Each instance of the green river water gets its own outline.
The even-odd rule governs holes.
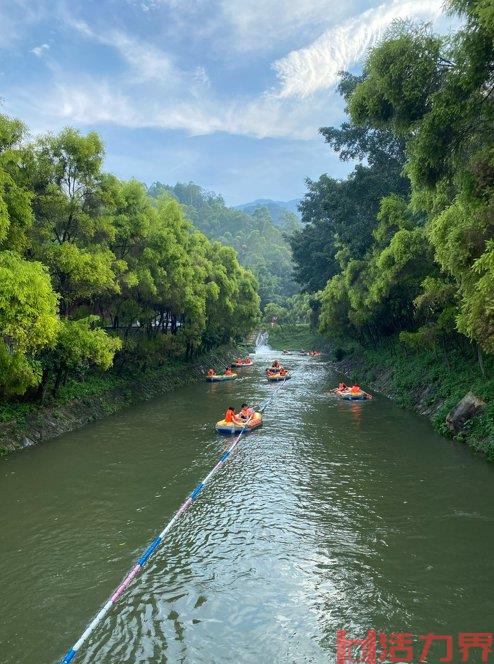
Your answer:
[[[364,403],[339,402],[327,395],[338,379],[321,358],[288,358],[295,372],[266,411],[264,427],[244,438],[231,462],[217,475],[88,642],[77,663],[239,662],[269,664],[285,662],[335,662],[336,630],[344,628],[356,639],[369,630],[449,634],[493,631],[494,601],[494,466],[434,434],[428,422],[402,410],[381,396]],[[211,469],[229,441],[215,433],[213,425],[230,403],[260,402],[276,389],[263,378],[263,368],[276,354],[264,346],[254,355],[255,365],[233,383],[192,385],[0,462],[1,540],[0,663],[51,664],[59,660],[145,548],[189,493]]]

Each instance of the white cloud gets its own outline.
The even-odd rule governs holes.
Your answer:
[[[208,40],[210,48],[216,52],[234,52],[249,53],[250,56],[277,50],[295,39],[298,44],[313,38],[328,26],[342,20],[350,13],[370,4],[373,0],[346,0],[342,2],[328,2],[328,0],[127,0],[132,6],[140,8],[158,21],[162,20],[173,23],[173,31],[183,31],[187,33],[190,40],[201,41]],[[162,10],[167,10],[166,18]]]
[[[392,21],[398,18],[432,18],[440,12],[440,0],[392,0],[385,4],[368,11],[327,30],[303,49],[295,50],[273,63],[278,79],[271,89],[246,95],[216,90],[203,65],[194,63],[189,69],[181,69],[169,54],[151,42],[140,40],[133,34],[111,28],[97,31],[86,22],[64,15],[65,23],[84,37],[115,50],[126,67],[108,76],[76,74],[52,63],[52,81],[32,88],[20,87],[8,95],[13,114],[18,112],[38,130],[55,129],[69,123],[88,126],[107,123],[133,128],[142,127],[185,130],[193,136],[220,132],[266,138],[314,139],[319,127],[342,119],[342,99],[327,91],[337,81],[337,73],[361,60],[369,47],[375,44]],[[298,22],[303,23],[302,11],[308,11],[308,21],[317,20],[328,0],[301,0],[296,8],[290,0],[253,0],[249,3],[232,0],[228,10],[239,34],[261,29],[256,22],[265,8],[275,28],[278,16],[287,35]],[[203,0],[183,0],[188,5],[203,6]],[[170,8],[178,0],[153,0],[154,4],[166,2]],[[226,0],[215,0],[216,4],[226,8]]]
[[[315,95],[307,103],[294,99],[282,99],[269,93],[249,99],[229,99],[219,98],[212,92],[199,95],[191,91],[188,95],[170,97],[165,89],[159,94],[157,89],[141,88],[138,95],[130,91],[123,92],[118,83],[110,79],[98,79],[93,77],[65,78],[62,70],[56,74],[59,79],[43,91],[19,88],[16,93],[9,96],[9,112],[23,117],[35,132],[52,131],[71,123],[81,126],[92,126],[105,123],[131,128],[153,128],[185,131],[189,134],[198,136],[220,132],[264,138],[293,138],[301,140],[314,139],[319,126],[328,122],[329,117],[336,118],[341,111],[340,99],[328,99],[326,94]]]
[[[348,68],[362,59],[368,50],[377,43],[394,20],[410,18],[415,19],[433,19],[440,15],[442,8],[442,0],[396,0],[391,3],[381,5],[326,31],[308,47],[291,52],[287,56],[276,61],[273,66],[281,83],[281,97],[299,96],[303,98],[321,89],[327,89],[338,81],[338,72]]]
[[[115,48],[138,76],[148,80],[161,81],[165,81],[175,76],[175,71],[170,57],[161,50],[133,39],[121,32],[115,32],[110,34],[105,43]]]
[[[198,83],[209,87],[211,83],[208,74],[206,70],[203,66],[197,66],[193,73],[193,79],[198,82]]]
[[[81,34],[88,38],[115,49],[140,80],[151,80],[165,82],[177,76],[170,56],[152,45],[140,41],[121,31],[112,30],[102,33],[97,33],[84,21],[68,19],[68,24]]]
[[[44,52],[49,50],[50,46],[46,43],[37,46],[33,48],[29,51],[38,57],[42,57]]]
[[[330,2],[324,0],[218,0],[218,4],[223,20],[229,24],[232,37],[227,43],[237,50],[251,51],[268,50],[292,38],[300,39],[313,36],[329,25],[339,21],[363,2],[355,0],[348,0],[344,2]]]
[[[48,88],[44,83],[41,87],[27,88],[23,86],[12,90],[5,102],[6,109],[9,114],[20,117],[26,122],[34,134],[50,131],[56,131],[69,124],[73,124],[90,126],[101,123],[115,123],[124,126],[139,126],[138,117],[131,101],[110,82],[83,76],[78,78],[77,84],[62,80],[54,81]]]
[[[31,31],[33,27],[41,22],[47,15],[50,10],[53,14],[53,7],[56,3],[52,0],[5,0],[0,2],[0,49],[13,51],[23,42],[25,46],[31,41],[32,37]]]
[[[19,14],[18,7],[14,4],[7,7],[7,3],[0,3],[0,49],[5,50],[10,48],[19,42],[25,30],[26,25],[22,22]]]

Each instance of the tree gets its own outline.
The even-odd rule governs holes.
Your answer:
[[[264,321],[268,323],[275,322],[279,323],[283,321],[287,313],[287,310],[276,303],[270,302],[265,306],[264,311]]]
[[[253,275],[239,264],[235,249],[211,241],[192,226],[174,192],[167,187],[155,185],[157,197],[150,197],[145,186],[134,180],[125,182],[101,171],[104,150],[100,137],[94,132],[84,135],[71,128],[26,143],[23,124],[0,115],[0,371],[0,396],[41,397],[50,390],[54,395],[68,379],[82,379],[87,372],[107,371],[116,357],[118,366],[144,368],[164,362],[170,357],[189,357],[200,350],[245,336],[259,320],[258,284]],[[224,226],[227,235],[246,217],[254,234],[259,227],[271,232],[269,219],[257,219],[227,210],[221,198],[191,184],[178,187],[179,194],[187,198],[189,211],[195,205],[210,216],[212,226],[221,218],[233,222]],[[272,253],[275,261],[281,256],[276,247]]]
[[[466,16],[466,24],[451,43],[434,35],[424,28],[401,27],[371,53],[365,65],[365,80],[357,85],[349,100],[349,110],[354,123],[388,128],[397,134],[406,136],[408,157],[406,167],[413,189],[413,206],[427,215],[426,233],[434,251],[434,257],[446,275],[454,279],[458,290],[457,329],[488,351],[493,348],[494,330],[489,304],[492,280],[491,242],[494,235],[492,220],[494,173],[492,126],[494,115],[492,72],[494,49],[491,5],[480,0],[453,0],[451,7]]]
[[[443,61],[441,55],[442,39],[430,33],[427,27],[411,26],[407,23],[398,23],[390,32],[381,45],[371,51],[365,63],[363,80],[358,83],[348,100],[348,109],[351,117],[357,126],[366,126],[370,124],[376,128],[392,129],[393,133],[399,135],[408,133],[416,122],[421,120],[424,115],[431,107],[431,97],[440,87]],[[444,67],[448,66],[449,62],[444,62]]]
[[[65,320],[61,321],[56,346],[49,356],[49,360],[45,357],[45,367],[50,366],[55,372],[55,379],[53,387],[53,394],[56,395],[60,386],[66,379],[69,372],[83,373],[92,365],[107,371],[112,364],[115,354],[121,347],[122,343],[120,339],[108,336],[103,330],[97,328],[98,316],[90,316],[76,321]],[[46,383],[46,371],[44,377]]]
[[[1,251],[0,256],[0,394],[4,397],[16,394],[23,394],[28,388],[36,386],[41,379],[41,365],[37,357],[41,350],[54,344],[59,332],[59,321],[57,315],[57,296],[52,288],[46,268],[38,262],[27,261],[10,251]]]
[[[21,146],[25,135],[25,126],[19,121],[0,115],[0,249],[7,249],[17,251],[23,251],[28,245],[27,233],[33,222],[33,216],[31,206],[32,192],[26,187],[23,162],[25,162],[27,149]]]
[[[101,176],[100,169],[103,157],[103,147],[99,137],[94,131],[85,136],[73,129],[65,129],[57,136],[48,136],[39,140],[35,146],[35,165],[33,175],[35,223],[32,230],[32,252],[34,257],[49,266],[55,288],[60,294],[61,313],[66,314],[95,295],[119,291],[117,272],[125,266],[117,263],[107,244],[114,232],[101,187]]]
[[[409,183],[402,173],[405,160],[405,140],[397,136],[388,128],[375,127],[369,122],[359,125],[345,121],[340,128],[326,127],[320,130],[326,141],[345,160],[353,159],[366,160],[367,165],[358,164],[345,180],[337,180],[324,174],[316,181],[307,180],[308,191],[300,205],[304,227],[301,231],[294,233],[290,240],[296,265],[294,274],[304,290],[315,292],[324,288],[328,280],[338,273],[348,261],[362,259],[371,243],[381,199],[389,194],[393,193],[406,198],[409,192]],[[363,84],[366,76],[358,77],[345,72],[341,76],[338,90],[348,104],[358,86]]]

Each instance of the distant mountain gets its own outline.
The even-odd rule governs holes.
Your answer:
[[[299,218],[298,205],[300,203],[300,199],[294,199],[287,201],[277,201],[270,199],[257,199],[255,200],[241,205],[233,206],[237,209],[249,214],[262,207],[266,207],[269,211],[275,225],[279,226],[283,216],[286,212],[294,214]]]

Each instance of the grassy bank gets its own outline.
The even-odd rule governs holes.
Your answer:
[[[276,325],[267,329],[268,335],[268,342],[271,347],[277,350],[298,350],[302,349],[307,350],[311,350],[315,349],[320,350],[327,346],[327,340],[311,330],[309,325],[301,324],[299,325]]]
[[[99,419],[123,409],[135,403],[156,397],[185,385],[204,379],[204,375],[210,367],[224,367],[240,353],[246,354],[247,348],[222,347],[198,357],[191,361],[171,360],[160,366],[140,372],[125,371],[120,373],[112,372],[88,375],[84,381],[70,380],[59,392],[56,398],[48,398],[41,402],[10,403],[0,406],[0,456],[50,439],[67,432],[80,428],[91,421]]]
[[[482,412],[468,422],[462,431],[454,439],[464,443],[484,454],[494,462],[494,359],[489,357],[485,361],[485,376],[483,376],[474,353],[469,355],[459,349],[449,350],[446,354],[423,349],[418,352],[409,350],[397,339],[373,348],[355,348],[350,352],[339,349],[337,367],[351,379],[385,394],[404,407],[412,409],[429,417],[437,431],[448,438],[452,436],[445,419],[449,411],[470,391],[485,401],[486,405]]]

